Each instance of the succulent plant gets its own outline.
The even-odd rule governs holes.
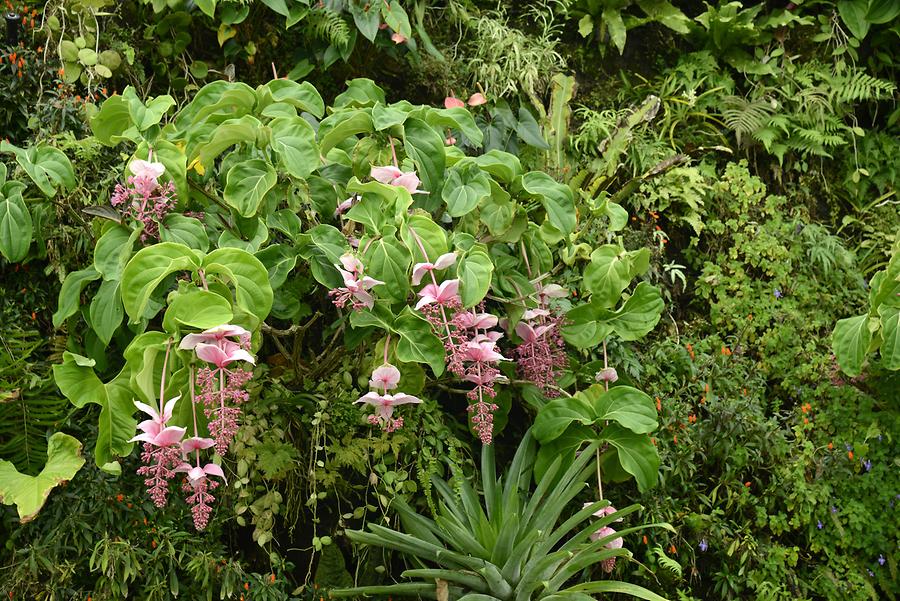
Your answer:
[[[559,523],[577,496],[583,492],[593,470],[591,463],[597,443],[588,447],[565,469],[559,456],[530,491],[537,447],[529,430],[521,443],[505,478],[497,478],[492,445],[483,446],[481,465],[482,497],[466,480],[459,481],[456,492],[446,481],[434,478],[434,486],[441,498],[434,520],[420,515],[398,497],[392,503],[406,532],[401,532],[373,523],[368,524],[369,531],[347,531],[348,537],[355,542],[398,551],[422,566],[404,571],[401,576],[415,581],[383,586],[367,586],[330,591],[332,598],[379,594],[466,601],[591,601],[593,593],[622,593],[653,601],[665,601],[663,597],[641,587],[616,580],[591,580],[591,567],[632,554],[625,548],[614,548],[614,541],[630,533],[654,526],[672,529],[668,524],[641,525],[614,532],[607,526],[640,509],[639,504],[608,513],[609,502],[604,500],[591,503]],[[607,514],[598,519],[592,519],[595,513]]]

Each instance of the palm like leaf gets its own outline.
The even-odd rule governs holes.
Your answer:
[[[459,601],[528,601],[536,598],[551,601],[588,601],[592,592],[618,592],[653,601],[665,601],[662,597],[641,587],[611,580],[573,583],[576,577],[590,567],[609,559],[632,556],[627,549],[610,549],[606,546],[620,536],[652,526],[671,527],[665,524],[653,524],[624,529],[591,542],[590,534],[641,508],[636,504],[599,519],[592,519],[595,512],[608,505],[608,501],[596,501],[560,523],[562,514],[584,487],[591,474],[595,446],[589,447],[563,472],[560,457],[554,462],[532,492],[531,483],[536,451],[534,440],[529,431],[520,445],[505,477],[496,477],[492,446],[485,446],[482,453],[481,498],[469,482],[463,481],[456,493],[444,480],[434,479],[434,487],[440,497],[438,514],[432,519],[419,515],[399,497],[393,501],[406,534],[375,524],[368,524],[369,531],[347,531],[347,535],[355,542],[394,550],[434,567],[407,570],[401,575],[415,582],[383,586],[361,587],[331,591],[333,597],[384,594],[439,598],[438,585],[442,586],[440,597]]]

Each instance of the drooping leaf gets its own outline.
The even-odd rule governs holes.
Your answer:
[[[844,373],[851,376],[858,376],[861,372],[863,363],[870,344],[872,340],[872,333],[869,327],[869,315],[864,315],[839,320],[836,325],[832,337],[832,346],[838,363]]]
[[[30,212],[20,193],[16,193],[4,197],[0,195],[0,253],[10,262],[17,262],[25,258],[31,245],[33,232],[33,224]]]
[[[11,462],[0,460],[0,504],[16,505],[21,524],[31,521],[43,506],[53,488],[73,478],[85,462],[81,455],[82,443],[73,437],[57,431],[49,439],[47,453],[47,462],[39,474],[34,476],[19,473]]]
[[[256,215],[266,195],[276,183],[277,175],[273,167],[265,161],[258,159],[253,159],[235,164],[228,172],[226,178],[226,184],[223,194],[223,199],[243,217],[251,217]]]
[[[157,286],[169,275],[178,271],[195,270],[200,267],[200,262],[192,250],[185,245],[169,242],[164,242],[142,249],[133,256],[126,266],[122,274],[121,294],[125,310],[129,317],[131,323],[137,323],[144,317],[151,295]]]

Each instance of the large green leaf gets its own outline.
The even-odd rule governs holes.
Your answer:
[[[139,323],[147,309],[150,297],[158,285],[169,275],[178,271],[195,270],[200,267],[200,261],[189,247],[176,243],[164,242],[139,250],[126,265],[122,275],[121,295],[125,310],[130,318],[130,323]]]
[[[491,195],[490,177],[472,162],[462,162],[454,166],[448,173],[442,191],[442,197],[447,206],[447,213],[453,217],[460,217],[474,210],[480,203]]]
[[[138,130],[142,132],[154,125],[158,125],[162,118],[169,109],[177,103],[171,96],[165,95],[157,97],[151,99],[145,104],[139,99],[133,87],[129,86],[122,92],[122,98],[126,101],[129,114],[132,122]]]
[[[832,345],[838,364],[847,375],[856,376],[861,373],[863,363],[872,340],[872,333],[869,326],[870,322],[867,314],[839,320],[836,325],[832,337]]]
[[[869,31],[870,23],[866,16],[868,10],[869,0],[839,0],[837,3],[838,12],[843,22],[854,36],[860,40],[864,39]]]
[[[522,187],[529,195],[537,197],[543,205],[550,223],[562,232],[567,234],[574,231],[577,220],[572,190],[566,185],[559,183],[543,172],[533,171],[523,175],[521,183]]]
[[[164,329],[173,334],[175,329],[185,326],[201,330],[209,329],[232,321],[233,315],[231,304],[228,300],[216,293],[195,288],[192,292],[179,292],[170,303],[163,320]]]
[[[62,363],[53,366],[54,379],[62,394],[80,409],[90,402],[101,406],[97,443],[94,450],[96,463],[104,469],[113,472],[120,470],[114,458],[127,456],[133,448],[133,443],[128,442],[135,434],[137,422],[132,416],[134,409],[133,401],[134,395],[128,385],[128,374],[124,371],[106,385],[101,382],[92,369],[94,361],[85,357],[64,351]]]
[[[237,144],[256,144],[258,134],[262,131],[262,125],[260,121],[251,115],[245,115],[239,118],[224,121],[216,127],[208,140],[198,144],[194,150],[195,155],[204,169],[210,168],[214,160],[227,149]]]
[[[95,137],[103,144],[107,146],[113,146],[125,139],[134,140],[140,140],[138,132],[131,120],[128,103],[121,95],[115,95],[106,99],[101,106],[97,114],[91,119],[90,124]]]
[[[430,108],[425,113],[425,120],[428,124],[442,128],[448,128],[457,129],[463,133],[468,141],[475,147],[481,147],[483,139],[483,133],[476,123],[472,115],[466,108],[461,107],[445,108],[444,109]]]
[[[327,117],[321,122],[318,132],[320,151],[322,155],[327,155],[330,150],[351,136],[363,133],[370,133],[374,130],[371,115],[361,110],[337,112]]]
[[[440,376],[444,370],[444,346],[433,332],[429,322],[406,307],[393,324],[394,329],[400,336],[396,353],[399,360],[403,362],[425,363],[429,365],[436,376]]]
[[[17,262],[26,257],[32,241],[33,229],[32,217],[21,195],[17,193],[4,197],[0,197],[0,252],[9,262]]]
[[[640,491],[645,491],[655,485],[657,481],[660,461],[657,450],[648,436],[636,433],[617,424],[610,424],[604,429],[599,438],[616,448],[619,461],[623,469],[634,477]]]
[[[635,288],[633,293],[623,305],[615,312],[604,310],[599,311],[598,322],[610,325],[615,333],[624,341],[632,341],[640,339],[652,330],[659,321],[664,304],[659,289],[645,282],[641,282]]]
[[[277,152],[282,163],[289,174],[297,178],[307,178],[319,165],[319,150],[313,128],[306,120],[300,117],[278,117],[269,123],[272,132],[271,137],[272,148]]]
[[[485,250],[479,246],[475,246],[464,254],[457,263],[457,276],[460,281],[459,293],[464,307],[473,307],[483,300],[490,289],[494,267],[493,263]]]
[[[33,519],[44,504],[53,488],[73,478],[85,462],[81,455],[82,443],[73,437],[58,431],[49,438],[47,452],[48,460],[37,477],[19,473],[11,462],[0,460],[0,503],[17,506],[20,523],[25,523]]]
[[[436,261],[439,256],[448,252],[448,245],[446,231],[437,224],[428,216],[420,214],[412,214],[401,224],[401,237],[413,255],[413,263]],[[423,256],[422,247],[427,256]]]
[[[131,230],[119,225],[113,225],[97,240],[94,250],[94,269],[106,280],[116,280],[120,279],[125,266],[133,253],[133,244],[140,232],[136,230]]]
[[[54,327],[60,327],[64,321],[77,312],[80,305],[80,296],[84,288],[89,282],[94,281],[100,278],[100,274],[92,266],[88,269],[72,272],[67,275],[61,287],[58,300],[58,307],[52,318]]]
[[[368,244],[364,257],[365,273],[370,276],[386,284],[377,288],[379,295],[385,295],[397,301],[402,301],[407,298],[410,282],[409,270],[411,263],[411,255],[407,249],[394,235],[395,228],[389,226],[385,228],[384,235]]]
[[[324,101],[314,86],[309,82],[298,82],[288,79],[275,79],[259,87],[259,96],[269,96],[264,100],[276,103],[287,103],[302,111],[307,112],[320,119],[325,113]]]
[[[160,227],[160,237],[163,242],[179,243],[193,249],[205,252],[209,249],[209,239],[204,224],[197,219],[177,213],[170,213],[164,219]]]
[[[607,391],[600,384],[595,384],[584,391],[580,392],[575,396],[582,395],[591,404],[597,425],[611,420],[638,434],[646,434],[655,430],[658,426],[656,409],[652,400],[646,393],[629,386],[615,386]]]
[[[273,167],[263,160],[259,159],[252,159],[235,164],[227,173],[225,189],[223,193],[223,200],[245,217],[252,217],[257,213],[265,196],[274,186],[277,180],[277,175]]]
[[[592,425],[596,418],[596,414],[591,404],[586,396],[579,394],[572,397],[559,397],[548,402],[538,413],[532,431],[535,437],[542,443],[547,443],[560,437],[572,423],[578,423],[584,425]]]
[[[231,281],[235,289],[235,299],[238,306],[263,321],[271,310],[273,299],[273,291],[269,281],[268,272],[263,264],[254,256],[245,250],[234,248],[222,248],[209,253],[203,261],[202,267],[207,274],[217,274]]]
[[[591,256],[591,263],[584,269],[584,283],[592,297],[592,301],[601,307],[612,307],[618,302],[622,293],[629,284],[631,267],[630,262],[624,259],[618,246],[609,244],[596,249]]]
[[[42,193],[48,197],[54,197],[59,187],[69,190],[75,187],[76,183],[74,170],[68,158],[61,150],[43,144],[22,149],[3,141],[0,145],[0,152],[12,152],[16,157],[16,161],[25,171]]]
[[[415,161],[417,168],[417,173],[425,190],[429,192],[433,197],[437,197],[441,194],[444,177],[445,161],[444,140],[434,129],[422,120],[415,118],[409,118],[404,125],[404,147],[408,156]]]
[[[900,369],[900,306],[884,304],[877,309],[881,320],[881,330],[882,342],[880,347],[880,351],[885,368],[889,370],[896,370]]]
[[[113,335],[121,324],[124,314],[120,293],[119,280],[104,280],[101,284],[89,307],[89,314],[92,328],[104,345],[108,345]]]

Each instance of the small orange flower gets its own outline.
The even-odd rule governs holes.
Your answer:
[[[143,519],[143,524],[146,526],[148,523],[147,519],[145,516]]]
[[[43,47],[41,46],[39,46],[36,50],[37,53],[39,54],[43,52]]]
[[[130,502],[128,503],[127,504],[127,508],[129,509],[133,508],[133,504]]]
[[[658,397],[656,397],[656,407],[658,412],[661,412],[662,408],[661,403],[661,399]]]
[[[808,418],[804,418],[804,424],[809,424],[809,420]]]
[[[669,551],[673,555],[677,553],[677,550],[675,545],[674,544],[670,546]]]
[[[21,79],[23,75],[21,70],[17,72],[17,77]]]
[[[851,461],[854,457],[853,451],[848,451],[848,457]]]
[[[743,396],[747,396],[748,393],[746,388],[742,388],[742,394]]]
[[[732,352],[727,346],[723,346],[721,349],[721,354],[725,356],[731,356]]]
[[[270,583],[275,583],[276,578],[274,573],[271,573],[270,578]]]
[[[59,77],[63,77],[65,76],[65,72],[64,68],[60,68],[57,73]]]
[[[116,500],[121,503],[124,499],[124,495],[122,493],[118,493],[116,496]]]
[[[673,438],[673,443],[677,445],[678,443],[678,439],[676,434]]]
[[[643,544],[647,545],[648,543],[648,539],[647,535],[643,535],[642,539],[643,543]]]
[[[10,61],[14,63],[17,59],[17,53],[13,52],[10,56]]]
[[[33,322],[34,321],[36,320],[36,312],[33,311],[31,314],[31,318]]]
[[[655,228],[656,231],[661,231],[661,227],[658,225],[656,225]]]
[[[704,392],[709,392],[709,386],[708,382],[704,384]]]
[[[151,545],[154,550],[157,546],[157,542],[154,538],[151,542]]]
[[[749,488],[751,485],[751,483],[752,482],[748,481],[744,483],[745,487]]]
[[[109,95],[108,94],[106,86],[101,89],[102,94],[105,96]]]
[[[701,396],[700,400],[700,404],[703,405],[705,404],[706,400],[706,396],[704,395],[705,396]]]
[[[697,419],[696,415],[692,414],[691,413],[688,417],[689,424],[690,423],[696,423]]]
[[[655,438],[651,438],[651,442],[655,447],[657,444],[657,442]]]
[[[833,442],[830,441],[827,446],[828,449],[831,450],[833,449]]]

